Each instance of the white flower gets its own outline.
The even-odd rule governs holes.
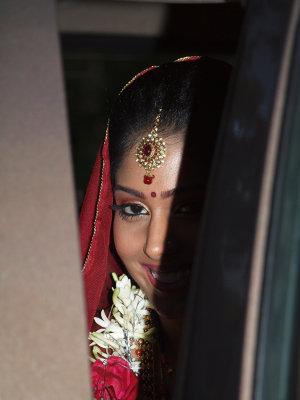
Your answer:
[[[93,352],[95,359],[91,360],[100,359],[104,364],[109,356],[115,356],[120,357],[128,362],[133,372],[138,375],[140,367],[140,362],[132,358],[131,353],[136,347],[135,341],[141,338],[148,341],[153,341],[152,335],[156,328],[152,328],[145,333],[144,329],[146,326],[144,317],[149,314],[150,303],[142,291],[131,285],[131,280],[124,274],[118,278],[116,274],[112,274],[117,286],[113,291],[113,298],[112,315],[108,318],[103,309],[101,312],[101,318],[94,318],[95,321],[101,328],[95,332],[89,334],[89,338],[92,342]]]

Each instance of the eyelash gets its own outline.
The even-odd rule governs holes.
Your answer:
[[[113,211],[118,211],[120,216],[125,220],[136,218],[146,215],[149,215],[149,213],[142,205],[135,203],[125,203],[127,204],[117,205],[115,204],[110,207]],[[136,212],[129,213],[128,210],[126,213],[126,208],[128,208],[129,207],[134,207],[138,209],[139,209],[139,213],[136,209]],[[141,212],[143,210],[146,212]]]
[[[150,215],[149,211],[143,206],[139,204],[135,203],[124,203],[126,204],[119,205],[115,204],[110,207],[113,211],[118,211],[118,212],[122,219],[127,220],[131,220],[135,218],[139,218],[146,215],[146,216]],[[201,205],[197,203],[186,203],[188,204],[183,204],[175,209],[173,215],[179,217],[186,216],[186,217],[201,213],[202,209]],[[138,209],[131,213],[125,210],[129,207],[134,207]],[[190,209],[187,212],[181,211],[185,208]],[[144,210],[146,212],[140,212]]]

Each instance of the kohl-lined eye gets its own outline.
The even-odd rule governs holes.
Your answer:
[[[111,208],[113,210],[118,211],[122,214],[121,215],[130,217],[144,215],[149,215],[149,213],[142,205],[135,203],[126,203],[128,204],[116,205],[112,205]]]

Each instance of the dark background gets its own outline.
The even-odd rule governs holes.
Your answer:
[[[151,37],[144,35],[123,34],[79,32],[66,32],[62,30],[60,35],[69,119],[74,167],[75,181],[78,209],[80,208],[89,178],[98,149],[104,135],[110,110],[115,97],[123,86],[137,73],[149,66],[171,61],[177,58],[189,55],[208,55],[220,58],[234,64],[243,17],[243,9],[237,2],[226,4],[167,4],[167,15],[162,30]],[[115,25],[118,21],[112,21]]]

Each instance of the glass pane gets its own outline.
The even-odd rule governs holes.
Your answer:
[[[278,167],[274,192],[274,197],[265,275],[257,360],[255,400],[299,399],[299,337],[300,253],[300,72],[300,24],[298,23],[291,67],[289,85],[285,108],[285,115],[282,128]]]

